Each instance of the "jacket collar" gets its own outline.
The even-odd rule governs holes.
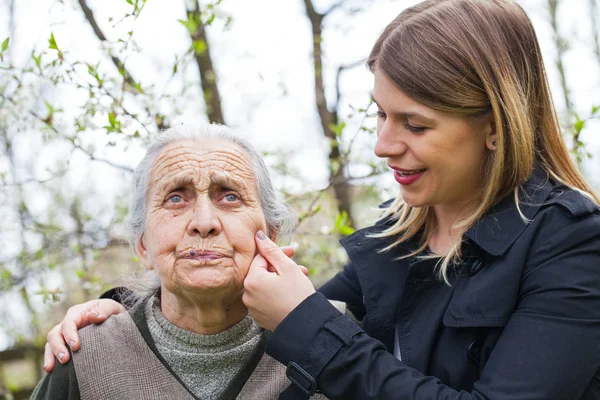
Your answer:
[[[494,256],[502,256],[512,245],[523,232],[527,226],[529,220],[533,219],[544,202],[549,196],[554,186],[546,173],[537,165],[531,175],[519,190],[519,207],[523,215],[528,221],[523,220],[515,203],[514,195],[510,194],[488,212],[473,226],[466,233],[467,237],[485,251]]]
[[[513,194],[510,194],[488,212],[473,226],[466,233],[466,237],[486,252],[494,256],[502,256],[512,245],[523,232],[527,226],[528,222],[523,220],[515,203]],[[539,166],[535,166],[533,172],[519,190],[520,210],[527,220],[532,220],[552,191],[554,187],[547,174]],[[387,227],[378,225],[362,229],[340,241],[351,254],[354,250],[354,245],[382,246],[377,240],[365,241],[367,234],[375,233]],[[388,208],[395,199],[390,199],[379,206],[381,208]],[[364,247],[360,249],[356,252],[364,251]]]

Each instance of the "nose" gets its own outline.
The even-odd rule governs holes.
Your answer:
[[[404,133],[399,125],[389,118],[384,121],[379,122],[377,127],[378,131],[377,140],[374,149],[375,155],[381,158],[389,158],[402,155],[407,151],[408,147],[404,137]]]
[[[193,210],[191,219],[188,225],[187,233],[192,236],[198,236],[205,238],[212,235],[215,236],[219,234],[222,229],[220,221],[218,217],[218,211],[210,199],[201,197],[197,199]]]

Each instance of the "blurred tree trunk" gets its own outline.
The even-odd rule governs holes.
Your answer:
[[[554,44],[557,52],[555,62],[559,75],[563,98],[565,102],[565,105],[569,119],[574,113],[573,104],[570,95],[570,90],[567,82],[564,59],[564,55],[568,48],[568,42],[561,34],[559,28],[558,8],[560,4],[560,0],[547,0],[547,3],[553,35]]]
[[[345,174],[348,160],[342,156],[340,148],[341,130],[339,124],[339,104],[336,103],[334,108],[330,110],[327,104],[325,93],[323,77],[322,38],[322,24],[325,17],[342,3],[337,3],[324,13],[317,13],[311,0],[304,0],[307,15],[310,21],[312,29],[314,82],[316,105],[324,135],[328,139],[329,147],[329,176],[330,184],[333,188],[338,207],[338,213],[346,214],[348,218],[347,222],[349,226],[354,227],[351,209],[352,202],[349,182]],[[339,93],[335,96],[339,99]]]
[[[197,27],[195,31],[190,31],[190,37],[192,41],[194,50],[194,57],[199,71],[201,84],[206,106],[206,114],[210,122],[225,124],[222,110],[221,99],[217,84],[217,77],[213,67],[213,64],[210,52],[210,45],[207,38],[205,26],[202,20],[202,9],[199,0],[195,0],[194,7],[187,10],[188,14],[188,20],[195,21]]]

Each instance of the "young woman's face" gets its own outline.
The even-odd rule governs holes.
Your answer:
[[[483,182],[483,166],[486,155],[494,146],[495,135],[491,117],[474,118],[435,110],[410,98],[381,70],[376,68],[373,98],[378,107],[377,138],[375,153],[378,157],[386,158],[388,166],[394,170],[394,176],[400,184],[402,198],[411,206],[460,205],[476,199]]]

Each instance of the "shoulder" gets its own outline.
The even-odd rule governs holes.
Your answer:
[[[83,337],[90,337],[96,339],[101,339],[107,337],[114,341],[116,333],[129,331],[136,328],[135,324],[129,312],[122,312],[122,313],[110,316],[103,322],[99,324],[91,324],[80,330],[79,334]]]
[[[542,206],[542,208],[558,213],[559,209],[568,214],[573,219],[581,217],[589,216],[593,218],[593,216],[600,217],[600,206],[594,202],[591,198],[578,191],[561,186],[555,188]]]
[[[538,234],[545,237],[560,235],[573,230],[578,232],[583,237],[596,236],[600,235],[600,206],[584,194],[572,189],[566,188],[561,186],[554,189],[544,203],[540,205],[540,210],[532,222],[533,225],[538,227]],[[572,237],[571,240],[577,240],[577,237]]]
[[[57,362],[53,371],[45,376],[39,383],[32,394],[31,399],[36,400],[79,400],[80,396],[77,379],[72,361],[64,365]]]

